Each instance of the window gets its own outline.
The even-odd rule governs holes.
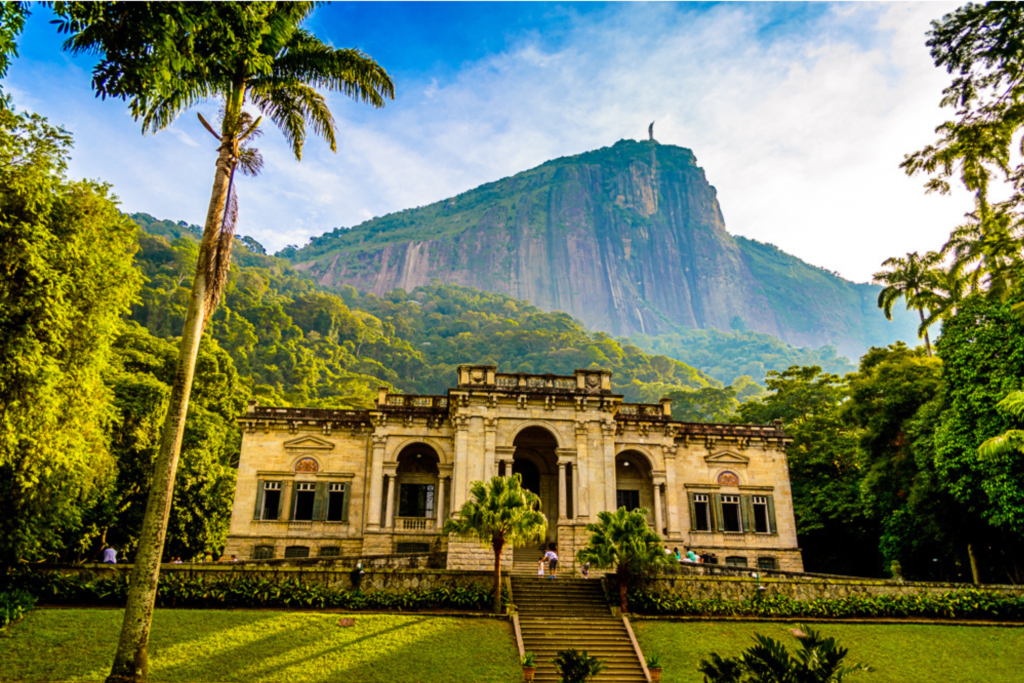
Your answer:
[[[340,548],[336,546],[328,546],[326,547],[321,547],[319,550],[319,557],[338,557],[340,554]]]
[[[640,492],[637,490],[617,490],[617,507],[621,508],[625,507],[627,511],[631,511],[640,507]]]
[[[693,530],[700,531],[711,531],[710,507],[709,494],[693,494],[693,517],[692,524]]]
[[[331,483],[329,486],[326,521],[337,522],[346,521],[345,499],[347,492],[347,485],[342,483]]]
[[[396,553],[400,554],[407,553],[413,553],[422,554],[430,552],[430,543],[403,542],[396,543]]]
[[[261,546],[254,546],[253,559],[272,559],[274,556],[274,547],[265,545]]]
[[[749,565],[746,557],[738,556],[727,556],[726,559],[726,566],[733,567],[745,568]]]
[[[434,484],[402,484],[400,488],[398,517],[415,517],[428,518],[434,516]]]
[[[778,564],[775,558],[771,557],[758,557],[758,569],[763,570],[778,570]]]
[[[266,520],[277,520],[279,517],[281,494],[281,482],[263,482],[263,501],[261,519]]]
[[[721,497],[722,503],[722,510],[724,531],[729,532],[743,532],[740,505],[740,497],[732,495],[724,495]]]
[[[284,557],[287,559],[291,559],[308,558],[310,553],[309,551],[309,547],[303,546],[290,546],[285,549]]]
[[[757,533],[770,533],[769,518],[769,510],[767,497],[763,496],[752,496],[752,502],[754,521],[754,531]]]
[[[311,521],[313,517],[314,506],[316,495],[314,483],[296,483],[294,510],[292,519],[296,521]]]

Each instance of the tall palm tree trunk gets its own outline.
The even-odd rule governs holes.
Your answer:
[[[114,662],[106,683],[144,683],[148,674],[148,641],[176,472],[198,352],[207,313],[205,306],[207,294],[207,263],[215,253],[228,196],[229,183],[235,163],[229,137],[225,135],[226,140],[220,147],[211,197],[183,331],[174,381],[162,434],[132,573],[121,634]]]
[[[494,594],[492,608],[495,614],[501,614],[501,555],[504,543],[503,539],[494,539],[492,543],[492,548],[494,552],[495,561],[494,570]]]
[[[924,337],[926,345],[926,351],[928,356],[932,358],[932,350],[929,335],[926,328],[924,331]],[[923,309],[918,309],[919,314],[922,324],[924,323]]]

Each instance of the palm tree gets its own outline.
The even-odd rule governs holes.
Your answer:
[[[660,537],[647,523],[647,510],[641,507],[628,512],[624,506],[615,511],[602,511],[598,513],[598,522],[586,525],[591,535],[588,545],[577,553],[577,561],[582,563],[589,562],[595,567],[605,569],[614,568],[620,595],[620,606],[623,612],[628,611],[627,596],[628,586],[634,575],[663,564],[670,564]]]
[[[942,255],[952,255],[952,271],[966,281],[967,289],[972,292],[984,291],[991,297],[1005,301],[1013,289],[1023,266],[1021,228],[1019,221],[1008,203],[995,204],[982,214],[978,200],[979,209],[969,216],[969,222],[954,229],[942,250]]]
[[[793,657],[781,642],[763,635],[754,635],[755,645],[745,650],[740,657],[724,658],[713,652],[708,660],[701,660],[698,669],[709,683],[789,683],[797,680],[803,683],[842,683],[851,674],[872,669],[862,664],[846,666],[842,663],[848,654],[848,649],[841,646],[835,638],[824,638],[812,629],[802,626],[792,631],[802,646]]]
[[[545,533],[547,528],[547,518],[539,511],[540,500],[536,495],[522,487],[520,474],[509,477],[494,477],[488,482],[476,481],[471,484],[471,498],[463,504],[457,516],[446,520],[442,533],[478,539],[482,544],[490,547],[494,554],[494,589],[493,608],[495,613],[501,613],[501,555],[506,545],[518,546],[525,545]]]
[[[983,458],[993,458],[1017,452],[1024,451],[1024,430],[1016,429],[1011,429],[998,436],[988,439],[979,446],[978,453]],[[1024,419],[1024,391],[1014,391],[1002,399],[996,406],[998,410],[1019,420]]]
[[[892,320],[892,308],[900,298],[904,298],[908,310],[913,309],[919,312],[922,325],[919,337],[923,331],[927,352],[930,357],[932,352],[923,310],[924,306],[922,296],[932,277],[929,272],[939,263],[940,255],[934,252],[927,252],[923,258],[916,252],[910,252],[905,258],[893,257],[883,262],[883,267],[889,267],[888,271],[881,271],[874,274],[874,280],[885,285],[878,295],[878,306],[883,309],[886,319]]]
[[[926,275],[927,284],[919,294],[918,300],[924,310],[928,311],[917,331],[919,336],[927,334],[927,330],[938,321],[943,320],[954,315],[964,296],[968,283],[953,267],[946,268],[936,267],[928,271]]]
[[[300,160],[308,125],[336,151],[336,124],[325,100],[316,88],[337,91],[378,108],[395,95],[393,82],[383,68],[359,50],[331,48],[299,25],[314,9],[314,3],[54,3],[61,32],[70,35],[64,46],[74,53],[95,53],[102,56],[92,75],[96,95],[123,98],[145,134],[167,128],[182,112],[206,100],[218,100],[222,110],[218,132],[200,115],[202,123],[218,141],[216,169],[180,347],[176,372],[134,565],[120,641],[108,682],[145,681],[147,676],[147,644],[178,458],[201,334],[218,301],[227,276],[234,225],[234,170],[259,170],[244,143],[256,133],[264,115],[277,125]],[[253,121],[245,115],[247,106],[263,115]]]

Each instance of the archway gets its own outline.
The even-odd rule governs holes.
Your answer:
[[[395,514],[394,525],[397,530],[422,530],[434,528],[437,517],[438,508],[444,509],[445,501],[439,499],[442,493],[439,489],[439,456],[434,448],[424,443],[415,443],[405,446],[399,453],[397,459],[395,501],[394,506]]]
[[[616,455],[616,508],[625,507],[629,509],[643,508],[647,510],[647,517],[648,523],[653,525],[655,521],[654,507],[655,503],[651,467],[647,457],[639,451],[633,450],[626,450]]]
[[[547,540],[557,540],[558,502],[558,470],[556,449],[558,444],[554,436],[545,428],[533,426],[525,429],[516,436],[513,442],[514,447],[512,473],[522,475],[524,487],[538,495],[541,501],[541,510],[548,520]]]

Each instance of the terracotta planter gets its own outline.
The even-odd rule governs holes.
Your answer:
[[[529,667],[523,666],[523,674],[524,680],[528,683],[533,681],[535,675],[536,667]]]
[[[648,669],[650,676],[652,682],[657,682],[661,681],[662,667],[653,668],[655,667],[649,667]]]

